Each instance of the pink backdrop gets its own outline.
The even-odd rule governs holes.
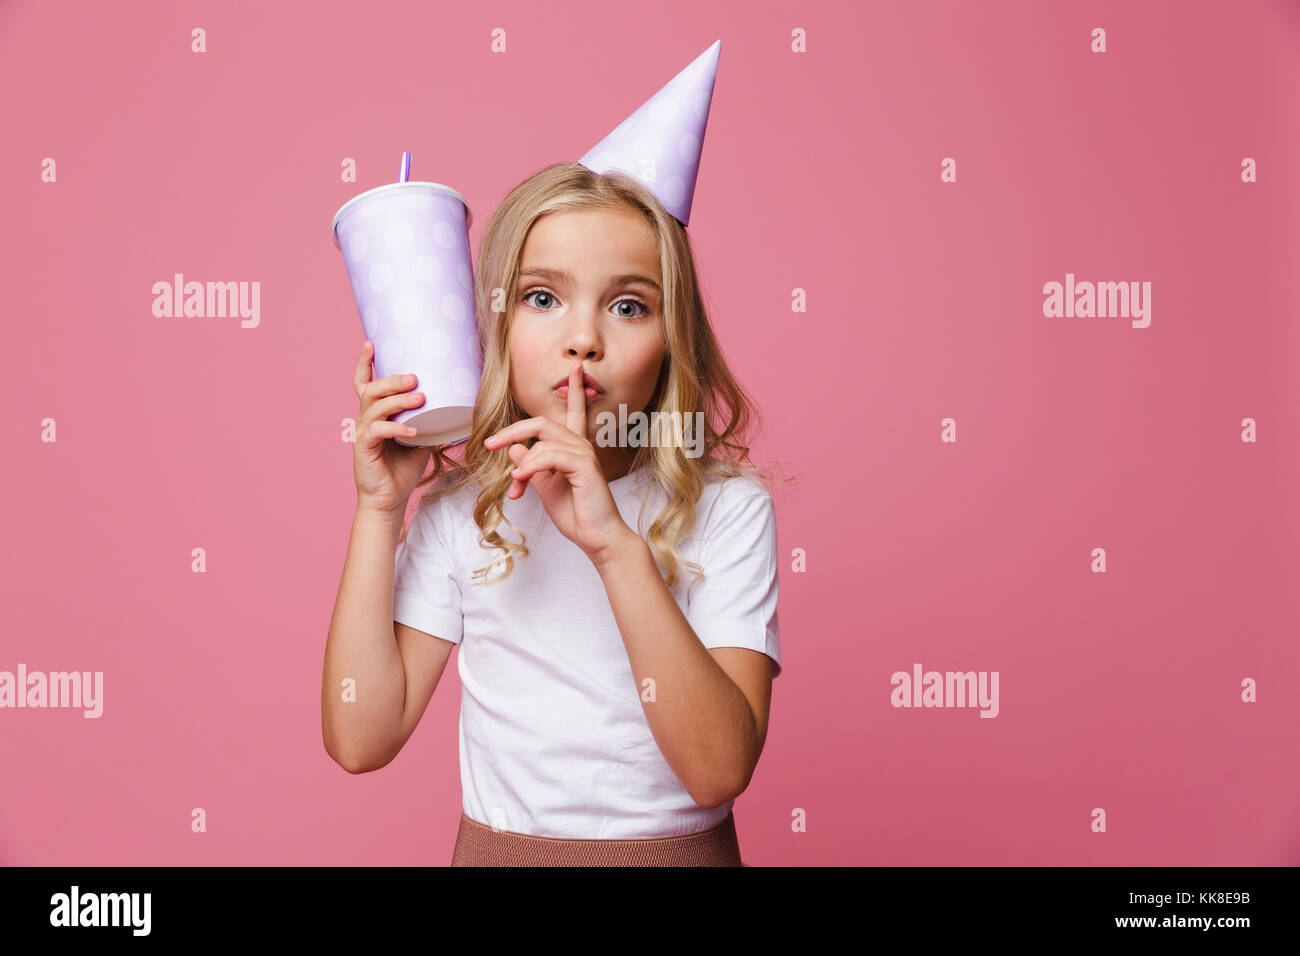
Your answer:
[[[2,429],[6,510],[0,669],[103,671],[103,717],[68,709],[0,709],[0,861],[12,864],[446,864],[460,808],[456,737],[460,687],[453,662],[408,747],[382,772],[352,777],[324,753],[319,708],[322,655],[356,499],[343,421],[358,411],[350,378],[363,335],[329,220],[347,198],[395,178],[402,150],[413,151],[413,178],[449,183],[470,200],[474,254],[491,211],[510,188],[546,163],[575,159],[717,38],[724,44],[690,228],[717,328],[734,368],[766,413],[755,457],[781,461],[799,483],[778,493],[784,674],[776,680],[767,750],[735,811],[745,860],[753,864],[1294,864],[1300,861],[1296,757],[1300,691],[1296,402],[1300,7],[1288,2],[659,4],[196,3],[48,4],[0,3],[8,398]],[[999,714],[987,720],[970,708],[894,708],[890,675],[925,670],[999,672]],[[154,317],[152,286],[180,272],[189,280],[261,283],[260,320]],[[1075,280],[1150,283],[1151,320],[1045,317],[1043,285]],[[340,181],[344,158],[357,159],[358,182]],[[507,53],[490,52],[493,29],[506,30]],[[206,53],[190,52],[193,28],[206,30]],[[191,571],[192,548],[206,549],[206,572]],[[806,290],[807,313],[792,312],[792,289]]]

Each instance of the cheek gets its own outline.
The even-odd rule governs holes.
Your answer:
[[[666,353],[661,342],[657,338],[651,342],[643,343],[636,356],[635,362],[636,374],[639,379],[649,379],[652,388],[657,379]]]
[[[529,357],[537,353],[526,335],[522,335],[512,331],[508,350],[513,377],[526,380],[533,364]]]

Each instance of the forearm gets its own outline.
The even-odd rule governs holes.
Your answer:
[[[739,793],[747,781],[762,744],[754,714],[744,693],[712,657],[693,630],[660,575],[648,544],[629,529],[627,539],[596,565],[626,649],[649,727],[663,756],[698,805],[719,805]],[[646,683],[647,679],[653,680],[653,701]]]
[[[354,516],[348,551],[329,628],[324,659],[322,687],[322,729],[326,751],[338,762],[349,769],[370,765],[374,754],[386,750],[402,726],[405,691],[405,672],[393,627],[394,556],[402,525],[401,515],[387,517],[359,508]],[[343,683],[348,677],[355,681],[355,697],[343,697]]]

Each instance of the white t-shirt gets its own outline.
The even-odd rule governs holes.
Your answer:
[[[587,556],[558,531],[532,488],[518,500],[503,499],[503,511],[525,536],[530,552],[503,581],[487,584],[472,581],[473,570],[488,565],[502,553],[480,546],[472,512],[477,489],[471,480],[455,491],[419,507],[395,556],[394,620],[459,646],[458,669],[462,684],[459,748],[463,811],[470,819],[505,830],[550,837],[624,839],[680,835],[707,829],[726,818],[733,802],[709,810],[697,806],[663,757],[647,723],[625,647],[599,574]],[[746,647],[769,655],[779,675],[777,543],[773,504],[767,489],[753,479],[709,479],[696,506],[696,525],[678,547],[680,555],[704,567],[705,580],[685,568],[673,596],[704,647]],[[624,521],[643,536],[667,498],[639,470],[608,483]],[[497,532],[516,541],[519,536],[503,521]],[[651,497],[640,524],[637,517],[645,490]]]

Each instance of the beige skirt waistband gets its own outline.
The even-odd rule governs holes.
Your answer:
[[[696,833],[658,838],[624,839],[590,839],[546,837],[496,829],[468,817],[462,812],[451,866],[742,866],[733,813],[711,828]]]

